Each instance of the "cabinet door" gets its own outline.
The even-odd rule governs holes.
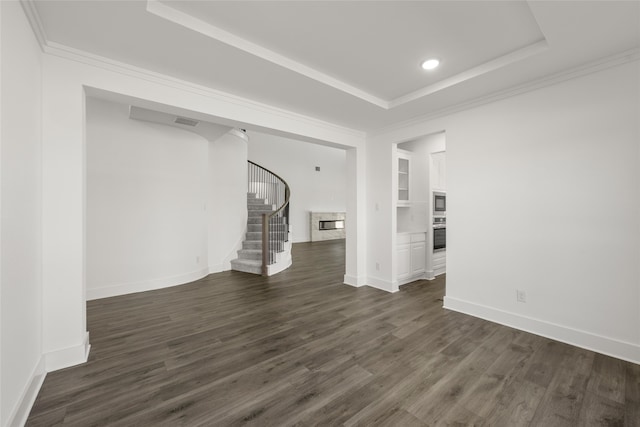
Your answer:
[[[403,202],[409,202],[409,183],[410,177],[409,173],[410,169],[409,160],[408,158],[398,156],[398,201]]]
[[[431,155],[432,160],[430,177],[431,181],[431,188],[435,190],[446,190],[446,152],[438,152]]]
[[[411,253],[410,249],[411,245],[407,244],[405,245],[398,245],[397,250],[398,276],[398,280],[402,280],[407,278],[411,276]]]
[[[411,243],[411,272],[412,276],[418,276],[425,273],[426,269],[426,249],[425,242],[421,242],[417,243]]]

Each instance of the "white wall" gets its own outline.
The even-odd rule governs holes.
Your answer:
[[[396,204],[397,197],[394,190],[397,186],[397,163],[395,157],[397,149],[395,144],[389,143],[385,140],[377,141],[368,142],[366,153],[366,187],[367,201],[366,205],[367,257],[366,268],[367,274],[366,281],[367,285],[391,292],[398,292],[397,275],[397,269],[395,259],[397,213]]]
[[[346,172],[346,150],[314,144],[256,132],[249,132],[249,159],[279,175],[290,184],[291,192],[291,205],[290,210],[293,242],[305,242],[310,241],[310,212],[346,212],[347,177]],[[315,169],[316,165],[320,167],[319,173]]]
[[[0,426],[22,425],[44,377],[44,364],[42,358],[41,239],[41,79],[42,67],[39,47],[18,2],[0,2],[0,57],[1,131],[0,135],[1,181],[1,257],[0,348]]]
[[[372,143],[380,153],[386,145],[419,135],[446,130],[447,146],[448,241],[446,307],[482,317],[640,363],[640,155],[638,61],[597,72],[442,118],[417,124],[379,136]],[[527,293],[527,303],[516,303],[516,288]],[[386,243],[379,238],[372,246]]]
[[[87,298],[91,299],[162,287],[190,281],[207,274],[207,224],[205,207],[207,203],[208,141],[194,133],[164,125],[129,119],[129,106],[93,98],[86,98],[87,178]]]
[[[209,142],[208,165],[208,207],[207,211],[208,225],[209,272],[217,272],[231,269],[230,261],[237,258],[237,250],[241,249],[247,226],[247,162],[248,156],[247,137],[243,132],[234,129],[218,139]]]
[[[324,141],[350,148],[349,170],[355,179],[348,182],[349,189],[354,195],[348,205],[355,214],[350,218],[353,233],[347,243],[347,260],[345,280],[358,285],[363,283],[365,264],[364,252],[360,250],[349,255],[350,251],[365,247],[364,224],[364,134],[283,110],[274,108],[144,70],[106,60],[95,60],[72,52],[46,47],[43,76],[43,346],[47,357],[47,367],[52,370],[74,365],[86,360],[89,343],[86,327],[84,240],[85,202],[84,176],[85,160],[84,100],[86,92],[105,94],[126,102],[132,101],[138,106],[168,112],[177,109],[193,112],[192,118],[211,121],[231,126],[245,125],[251,129],[267,128],[303,140]]]

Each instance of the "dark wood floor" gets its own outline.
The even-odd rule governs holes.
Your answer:
[[[267,279],[239,272],[223,272],[184,286],[88,302],[87,310],[92,349],[88,363],[48,374],[27,424],[31,426],[71,425],[174,426],[252,425],[261,426],[316,425],[411,426],[454,425],[519,426],[636,426],[640,425],[640,366],[443,309],[444,277],[431,282],[421,281],[406,285],[396,295],[370,288],[353,288],[342,284],[344,265],[344,241],[294,244],[294,267],[279,275]]]

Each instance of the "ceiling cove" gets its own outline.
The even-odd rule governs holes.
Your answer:
[[[147,12],[223,43],[326,85],[360,99],[385,110],[389,110],[416,100],[490,72],[510,65],[548,50],[549,44],[540,29],[538,39],[533,42],[469,68],[454,75],[447,77],[406,94],[393,98],[383,98],[330,75],[285,55],[242,37],[159,0],[147,0],[146,7]],[[420,58],[416,58],[418,65]]]

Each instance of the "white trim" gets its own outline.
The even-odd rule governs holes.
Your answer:
[[[400,280],[397,281],[399,287],[400,286],[401,286],[421,280],[432,280],[427,278],[426,273],[422,273],[424,274],[415,275],[408,277],[404,279]]]
[[[87,361],[91,347],[89,341],[89,332],[86,332],[85,338],[83,343],[79,345],[49,352],[44,354],[46,371],[50,372],[84,363]]]
[[[203,268],[198,270],[183,274],[149,280],[106,286],[98,288],[87,288],[87,300],[92,300],[128,294],[153,290],[184,284],[200,279],[210,274],[210,271],[215,272],[218,265],[211,268]],[[222,271],[220,265],[220,270],[217,271]]]
[[[442,117],[478,107],[525,93],[530,92],[594,73],[620,65],[640,60],[640,48],[633,48],[574,68],[533,80],[511,88],[494,92],[474,99],[447,107],[407,120],[403,121],[368,132],[369,137],[378,137],[413,126]]]
[[[365,138],[365,132],[331,123],[273,106],[194,83],[114,60],[60,44],[55,42],[47,42],[43,49],[45,53],[65,59],[100,68],[108,71],[117,73],[177,89],[229,103],[254,111],[270,114],[331,131],[358,138]]]
[[[444,266],[433,269],[433,276],[434,278],[438,276],[446,273],[446,265]]]
[[[20,3],[25,14],[30,24],[36,38],[39,43],[41,50],[44,51],[44,47],[47,42],[47,38],[45,30],[41,20],[38,13],[37,9],[33,0],[20,0]]]
[[[15,406],[9,416],[7,426],[23,426],[26,422],[46,376],[45,361],[44,357],[41,357],[31,373],[29,382],[23,391]]]
[[[407,120],[366,132],[341,126],[238,96],[141,68],[59,44],[48,40],[35,6],[33,0],[20,0],[26,15],[42,48],[45,53],[134,77],[230,103],[252,110],[274,115],[362,139],[367,136],[376,137],[438,118],[556,84],[640,59],[640,48],[635,48],[587,63],[568,70],[527,82],[509,89],[502,90],[465,102],[456,104]],[[543,48],[542,44],[547,42],[543,40],[524,48],[525,52],[531,48],[530,55]],[[399,101],[409,94],[390,102]],[[478,67],[487,66],[491,61]],[[507,55],[517,55],[519,51]],[[417,91],[427,90],[430,86]]]
[[[638,364],[640,364],[640,345],[603,336],[561,325],[525,316],[451,297],[444,296],[444,308],[473,316],[548,338]]]
[[[157,0],[147,0],[146,8],[148,12],[175,24],[189,29],[297,73],[386,110],[394,108],[503,67],[539,53],[548,48],[548,44],[544,38],[530,45],[492,60],[450,77],[402,96],[390,100],[384,99],[290,58],[217,27],[194,16],[176,9]],[[71,51],[94,60],[100,57],[89,53],[77,50],[48,40],[33,0],[21,0],[25,13],[44,52],[54,54],[51,49]],[[101,62],[117,63],[106,58],[100,58]],[[129,65],[130,68],[137,68]]]
[[[273,264],[267,266],[267,276],[274,275],[283,271],[287,269],[292,265],[291,251],[290,249],[284,253],[278,255],[284,255],[284,259],[279,259]]]
[[[397,282],[391,282],[371,276],[367,278],[367,286],[382,290],[387,292],[392,293],[398,292],[399,287]]]
[[[210,266],[208,269],[208,274],[218,273],[221,272],[226,271],[231,269],[229,268],[226,270],[224,269],[223,264],[215,264],[217,265]]]
[[[147,0],[147,11],[157,16],[221,42],[240,50],[324,84],[386,110],[389,110],[415,100],[511,64],[542,52],[548,48],[548,43],[544,38],[534,43],[469,69],[463,72],[399,97],[389,100],[378,97],[367,91],[358,88],[297,61],[217,27],[194,16],[176,9],[157,0]]]
[[[156,0],[147,0],[147,11],[176,24],[194,31],[260,58],[349,94],[384,109],[389,109],[389,102],[317,70],[255,43],[249,41],[199,19]]]
[[[366,278],[362,276],[358,276],[358,277],[345,274],[343,278],[343,283],[350,286],[357,287],[361,287],[366,285]]]

